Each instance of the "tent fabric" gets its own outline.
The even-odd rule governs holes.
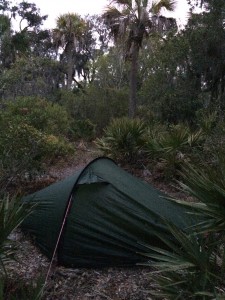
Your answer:
[[[26,218],[22,225],[22,229],[26,230],[35,237],[35,241],[42,251],[50,258],[52,257],[69,202],[71,198],[71,204],[61,236],[57,251],[58,263],[62,265],[74,267],[129,266],[147,259],[140,253],[146,252],[146,244],[151,245],[160,243],[155,234],[155,230],[164,234],[168,234],[162,218],[168,220],[183,230],[190,228],[194,221],[190,214],[181,206],[166,199],[165,195],[148,184],[126,172],[110,159],[106,158],[98,158],[91,162],[81,171],[34,194],[25,197],[23,201],[31,201],[40,203],[31,215]]]

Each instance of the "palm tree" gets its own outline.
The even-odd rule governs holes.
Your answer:
[[[176,21],[172,18],[167,18],[160,15],[162,8],[164,8],[169,11],[173,11],[175,7],[175,0],[161,0],[153,3],[151,0],[112,0],[110,4],[103,15],[104,20],[111,30],[111,33],[116,43],[122,42],[125,46],[125,58],[131,62],[130,77],[130,87],[129,110],[129,117],[134,118],[136,111],[137,78],[138,68],[138,62],[139,52],[144,38],[148,37],[150,33],[156,32],[163,33],[167,30],[176,27]]]
[[[74,73],[74,66],[75,64],[74,59],[76,51],[80,51],[82,48],[83,39],[83,35],[85,31],[86,25],[84,21],[78,14],[72,13],[68,13],[62,15],[58,17],[57,22],[57,27],[53,31],[53,38],[55,45],[57,49],[62,49],[61,60],[65,66],[65,70],[67,77],[67,89],[70,89],[73,81]]]

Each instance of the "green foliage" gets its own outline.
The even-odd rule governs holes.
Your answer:
[[[165,297],[169,299],[197,299],[201,300],[212,299],[224,299],[225,293],[225,249],[224,251],[225,231],[225,163],[224,156],[217,157],[217,161],[211,166],[206,166],[202,169],[186,164],[182,172],[184,183],[181,183],[181,187],[192,196],[195,198],[196,202],[189,202],[178,200],[174,200],[182,205],[192,209],[194,214],[201,217],[201,221],[193,227],[188,229],[189,234],[180,231],[173,225],[166,222],[168,228],[174,238],[174,242],[158,234],[158,237],[167,245],[167,250],[149,246],[149,252],[148,256],[154,261],[148,263],[154,267],[156,272],[152,278],[156,283],[159,290],[155,292],[157,297]]]
[[[1,162],[1,173],[2,177],[6,176],[7,178],[22,171],[24,173],[30,170],[31,172],[39,166],[39,159],[43,156],[40,154],[42,147],[43,143],[42,142],[43,138],[41,133],[37,130],[31,126],[26,124],[20,124],[14,121],[12,121],[7,124],[9,126],[4,126],[4,130],[0,133],[0,151],[2,159]]]
[[[204,213],[207,217],[205,221],[201,225],[201,230],[208,231],[220,232],[224,232],[225,228],[225,162],[225,156],[223,155],[221,156],[216,156],[217,160],[216,160],[210,165],[205,165],[203,169],[198,169],[190,165],[186,165],[182,173],[184,180],[185,184],[181,183],[182,187],[199,201],[205,205],[200,207],[200,213]]]
[[[9,196],[5,195],[1,195],[0,198],[0,265],[0,300],[14,300],[21,299],[26,300],[34,299],[36,300],[41,299],[41,295],[43,284],[43,280],[37,279],[35,283],[29,284],[17,278],[13,280],[12,278],[8,276],[8,272],[7,267],[9,263],[11,264],[14,260],[14,255],[16,247],[15,242],[10,239],[10,235],[23,221],[32,211],[36,204],[28,203],[21,203],[21,199],[14,197],[9,198]]]
[[[32,176],[38,172],[42,171],[57,158],[73,153],[74,149],[67,141],[64,136],[68,133],[70,126],[70,120],[66,110],[60,106],[35,97],[30,97],[4,103],[0,115],[0,124],[1,128],[0,137],[0,154],[1,158],[0,167],[0,176],[1,174],[0,186],[5,184],[5,181],[15,178],[22,178],[26,175]]]
[[[201,109],[203,110],[199,110],[196,114],[197,114],[197,120],[200,127],[203,131],[204,132],[209,135],[211,133],[212,133],[213,128],[215,128],[217,124],[218,118],[218,114],[216,111],[210,112],[209,112],[205,109]]]
[[[67,112],[71,115],[74,120],[83,120],[88,119],[92,123],[96,125],[96,134],[102,133],[103,128],[105,128],[109,123],[111,119],[115,118],[119,118],[127,115],[127,110],[128,92],[125,88],[121,90],[113,88],[105,88],[96,84],[92,84],[87,88],[85,93],[78,92],[74,94],[68,91],[62,91],[61,96],[60,103],[66,108]]]
[[[50,58],[43,57],[39,57],[33,56],[27,57],[22,57],[18,58],[10,68],[4,71],[0,79],[0,87],[3,100],[4,99],[14,99],[18,97],[22,97],[45,98],[55,101],[55,92],[58,86],[63,80],[63,74],[59,64],[59,62],[51,60]],[[9,49],[5,51],[11,51]]]
[[[97,147],[105,154],[118,160],[125,162],[133,162],[137,159],[144,144],[144,140],[143,138],[145,127],[144,123],[138,119],[134,119],[123,118],[119,119],[114,119],[104,131],[104,135],[101,139],[97,139],[96,142]]]
[[[47,18],[47,16],[41,16],[40,13],[40,9],[38,8],[37,7],[35,3],[31,3],[23,1],[19,3],[18,2],[17,6],[13,6],[11,9],[11,12],[12,10],[15,16],[16,14],[19,19],[20,17],[20,30],[22,31],[26,31],[26,29],[31,28],[39,28]],[[21,28],[21,26],[22,20],[26,20],[27,23],[25,28]]]
[[[13,119],[26,124],[33,127],[39,131],[48,134],[62,135],[66,135],[69,130],[70,122],[69,116],[65,109],[61,106],[57,104],[51,103],[44,99],[36,97],[26,97],[24,98],[20,98],[15,101],[7,101],[4,105],[5,107],[3,113],[5,120],[14,118]]]
[[[93,82],[101,88],[108,89],[113,88],[117,90],[122,90],[126,86],[128,90],[129,81],[128,74],[128,64],[124,61],[123,56],[123,49],[119,45],[115,45],[115,47],[109,49],[109,51],[103,55],[99,56],[97,60],[94,65],[94,68],[98,71],[94,75],[94,80]]]
[[[0,17],[1,30],[0,33],[2,35],[10,29],[11,25],[11,23],[9,17],[3,14],[1,14]]]
[[[71,123],[70,130],[70,138],[82,139],[89,140],[91,141],[95,136],[95,128],[96,126],[88,119],[83,119],[85,120],[80,120],[74,121]]]
[[[225,125],[224,121],[221,117],[216,115],[216,117],[214,113],[211,115],[207,115],[203,118],[199,118],[200,120],[199,122],[205,133],[205,140],[203,144],[201,156],[200,155],[199,159],[204,167],[206,164],[213,165],[218,161],[217,155],[221,157],[225,155],[225,141],[224,137],[225,131]]]
[[[51,163],[53,161],[57,158],[61,157],[74,153],[74,149],[72,145],[67,142],[64,138],[58,137],[54,135],[44,135],[43,140],[43,158],[45,163],[47,163],[48,160]]]
[[[140,74],[142,79],[142,84],[138,94],[139,96],[139,103],[143,105],[155,115],[160,121],[172,123],[185,122],[192,122],[195,118],[195,111],[202,107],[202,103],[199,99],[198,96],[200,92],[196,85],[197,79],[189,72],[190,68],[187,61],[187,57],[190,50],[187,39],[181,33],[174,36],[168,36],[166,40],[163,40],[156,37],[151,40],[151,44],[147,44],[141,53],[141,70]]]
[[[163,168],[166,175],[169,176],[174,176],[177,169],[179,169],[184,162],[194,158],[194,152],[199,148],[201,149],[204,138],[203,132],[199,130],[195,132],[191,132],[188,126],[181,124],[177,125],[173,125],[168,128],[164,126],[160,125],[154,125],[148,128],[147,133],[145,137],[146,143],[144,148],[145,152],[150,160],[160,161],[164,166]]]
[[[0,234],[0,273],[6,272],[5,266],[12,258],[13,250],[12,243],[9,239],[9,236],[12,231],[19,226],[24,219],[32,210],[32,204],[21,204],[20,199],[14,198],[11,199],[7,196],[1,196],[0,201],[0,229],[1,227]]]
[[[110,29],[111,35],[116,43],[123,46],[123,55],[128,62],[130,62],[130,86],[129,109],[129,117],[133,118],[136,114],[137,100],[137,92],[138,84],[137,86],[139,53],[143,42],[146,38],[151,36],[156,32],[160,35],[164,35],[170,31],[176,29],[176,23],[175,19],[171,18],[169,20],[165,17],[159,17],[161,9],[167,9],[171,11],[175,8],[174,1],[169,0],[165,1],[160,1],[154,2],[146,0],[145,2],[139,1],[112,1],[111,5],[108,6],[102,17]],[[153,11],[153,15],[149,13]]]
[[[25,123],[19,122],[15,119],[5,124],[4,118],[1,123],[2,130],[0,134],[0,151],[1,161],[0,170],[1,178],[6,180],[14,176],[18,177],[23,176],[27,173],[31,174],[36,172],[43,168],[43,164],[49,164],[57,157],[66,155],[73,152],[73,148],[63,139],[52,135],[48,135]]]
[[[224,109],[224,90],[220,88],[223,81],[225,56],[224,55],[225,42],[224,37],[224,16],[225,2],[222,0],[215,1],[212,0],[204,2],[208,2],[207,9],[200,14],[193,14],[192,18],[189,21],[184,34],[186,39],[187,39],[191,49],[190,54],[192,73],[199,80],[198,87],[202,87],[201,91],[206,92],[210,94],[209,101],[205,104],[209,107],[214,108]]]
[[[133,161],[141,157],[148,163],[155,166],[156,168],[160,165],[165,177],[169,177],[178,175],[178,171],[184,162],[189,161],[198,161],[200,153],[202,150],[205,139],[205,137],[202,130],[191,131],[187,125],[182,124],[176,125],[172,125],[168,127],[159,123],[146,123],[137,119],[133,121],[125,118],[113,120],[105,130],[102,138],[97,139],[96,143],[99,149],[103,151],[104,154],[125,161]]]
[[[91,42],[94,43],[92,37],[91,28],[89,32],[88,24],[79,14],[73,13],[68,13],[61,15],[57,18],[56,23],[57,27],[53,31],[53,36],[52,34],[54,44],[57,49],[61,48],[60,62],[65,74],[67,79],[66,84],[67,89],[70,90],[72,86],[73,81],[77,82],[74,78],[74,74],[81,75],[85,78],[88,76],[88,70],[87,63],[91,57],[90,52],[90,46]]]
[[[173,225],[168,223],[166,223],[175,241],[167,240],[158,234],[159,238],[167,245],[167,250],[162,249],[155,247],[149,247],[149,258],[154,260],[148,264],[154,267],[155,271],[152,276],[153,280],[156,284],[158,291],[154,293],[155,298],[165,297],[167,299],[194,299],[198,300],[215,299],[220,299],[219,295],[222,290],[223,282],[225,273],[221,269],[221,260],[224,254],[222,250],[215,247],[216,237],[211,235],[206,238],[194,235],[188,235],[182,232]]]

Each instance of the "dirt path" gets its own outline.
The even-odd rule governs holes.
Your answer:
[[[77,149],[76,153],[73,158],[69,158],[67,161],[63,160],[64,161],[60,161],[55,165],[49,168],[49,175],[56,179],[57,180],[59,180],[71,175],[80,170],[88,164],[89,162],[98,157],[101,156],[101,153],[94,149],[89,147],[87,150],[86,146],[84,149]]]

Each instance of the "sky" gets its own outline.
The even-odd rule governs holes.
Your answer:
[[[48,19],[44,23],[44,28],[54,28],[56,24],[56,19],[59,15],[70,12],[71,13],[77,13],[83,16],[89,14],[101,14],[104,10],[107,5],[111,1],[105,0],[56,0],[52,1],[44,0],[34,0],[29,2],[35,3],[40,10],[42,15],[48,15]],[[187,13],[188,9],[187,0],[177,0],[177,5],[176,10],[173,16],[177,18],[178,24],[184,24],[187,17]]]

